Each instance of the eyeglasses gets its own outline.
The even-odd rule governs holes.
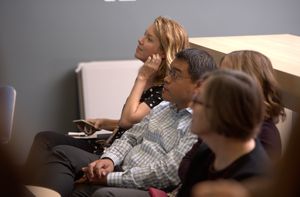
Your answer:
[[[167,70],[167,75],[171,77],[172,80],[185,79],[190,79],[190,77],[180,75],[178,71],[172,68]]]

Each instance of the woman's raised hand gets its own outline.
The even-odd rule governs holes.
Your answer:
[[[158,54],[153,54],[153,55],[148,57],[148,58],[144,64],[140,69],[138,75],[139,78],[141,79],[148,80],[150,78],[155,75],[155,74],[159,68],[160,64],[161,64],[162,60],[161,56]]]

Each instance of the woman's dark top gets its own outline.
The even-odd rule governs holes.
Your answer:
[[[222,179],[233,179],[237,181],[241,181],[255,176],[261,176],[266,175],[266,166],[269,162],[269,158],[266,154],[264,149],[258,140],[256,140],[256,145],[254,149],[250,152],[242,156],[236,160],[234,162],[224,169],[219,171],[214,170],[213,165],[215,157],[214,153],[213,153],[204,142],[197,148],[199,148],[191,162],[190,166],[188,170],[182,185],[177,195],[179,197],[189,197],[191,194],[192,187],[197,183],[204,181]]]
[[[148,89],[144,91],[140,99],[140,103],[145,102],[150,108],[151,109],[155,107],[157,105],[163,100],[162,97],[162,93],[163,85],[159,85],[157,86],[153,86]],[[111,139],[109,143],[110,144],[116,139],[120,138],[127,129],[119,127],[117,132],[115,134]]]
[[[163,100],[162,97],[162,93],[163,85],[159,85],[157,86],[153,86],[147,90],[144,91],[140,99],[140,103],[145,102],[151,109],[157,105]]]
[[[274,162],[278,161],[281,155],[281,149],[282,149],[280,136],[277,128],[272,120],[265,120],[262,124],[260,133],[259,134],[257,138],[260,142],[261,144],[264,148],[271,161]],[[198,142],[194,144],[192,148],[183,158],[179,167],[178,174],[181,180],[183,180],[189,167],[191,160],[197,152],[200,147],[201,147],[202,141],[201,139],[198,139]]]
[[[281,140],[279,132],[272,119],[269,119],[264,121],[261,127],[261,131],[258,135],[258,137],[257,137],[262,145],[266,151],[271,160],[274,162],[278,161],[280,159],[282,151],[282,147]]]

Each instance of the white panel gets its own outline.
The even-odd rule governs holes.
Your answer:
[[[142,62],[137,60],[123,60],[121,61],[110,61],[88,62],[79,64],[76,70],[78,78],[78,82],[80,101],[80,116],[85,119],[90,118],[113,118],[118,119],[120,115],[124,102],[125,104],[126,99],[129,94],[132,87],[135,79],[137,75],[138,69],[142,64]]]

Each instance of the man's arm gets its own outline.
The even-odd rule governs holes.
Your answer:
[[[176,146],[167,154],[165,158],[158,160],[154,162],[149,162],[149,165],[141,167],[134,167],[130,169],[123,172],[112,172],[107,175],[107,185],[112,186],[124,187],[135,188],[148,189],[148,187],[154,187],[163,189],[168,187],[177,185],[180,181],[178,175],[178,167],[181,160],[185,154],[187,152],[191,149],[192,145],[197,141],[197,137],[189,131],[186,131],[185,135],[181,139],[177,146]]]
[[[123,160],[126,155],[132,148],[134,146],[142,139],[142,134],[145,129],[144,127],[148,125],[148,119],[146,116],[141,122],[125,132],[121,138],[116,140],[111,146],[111,147],[106,150],[105,151],[99,160],[92,161],[87,167],[82,168],[84,175],[77,183],[82,183],[87,181],[92,183],[106,185],[107,174],[113,171],[115,165],[119,165]]]
[[[147,128],[149,120],[151,113],[145,117],[140,123],[136,124],[130,129],[125,132],[120,139],[115,140],[113,144],[107,149],[106,149],[101,157],[102,158],[107,157],[105,158],[109,158],[113,161],[114,165],[120,165],[127,154],[132,148],[142,140],[143,132],[147,130]]]
[[[141,68],[140,68],[133,87],[126,101],[122,110],[121,117],[118,125],[124,128],[130,128],[132,125],[141,121],[143,117],[144,117],[150,112],[151,108],[145,103],[144,102],[140,103],[140,100],[142,96],[143,92],[147,86],[153,79],[154,78],[157,71],[158,70],[162,60],[159,54],[154,54],[151,56],[149,56],[147,60]]]

